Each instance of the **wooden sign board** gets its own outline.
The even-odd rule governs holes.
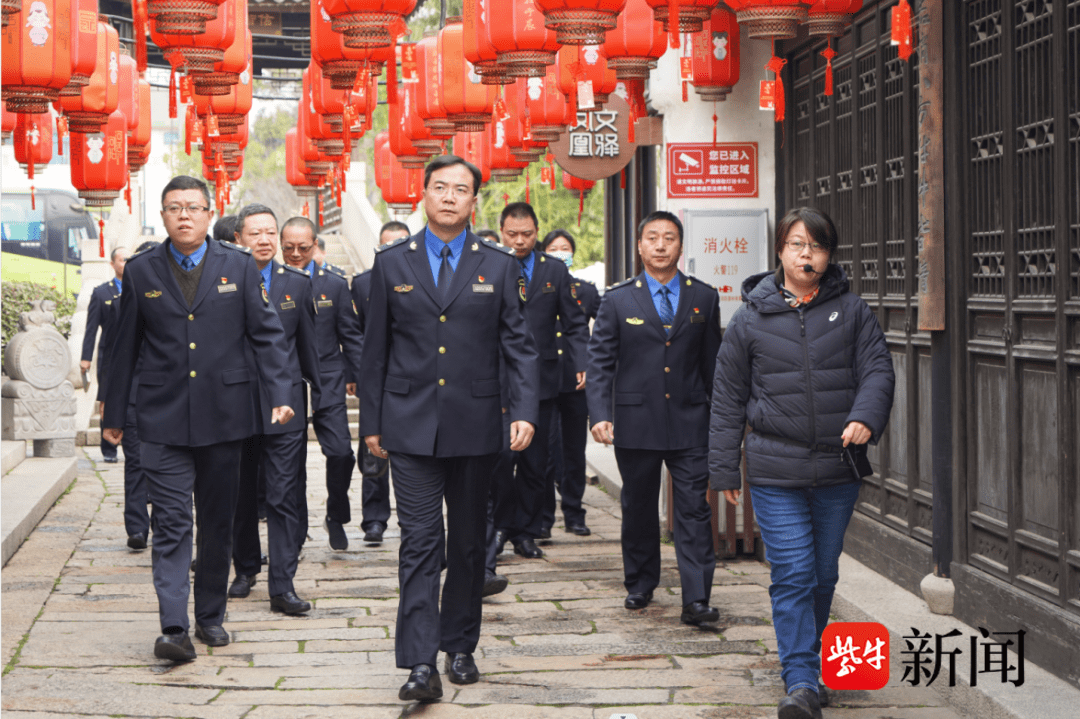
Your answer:
[[[629,123],[630,115],[628,102],[614,93],[600,111],[578,112],[575,124],[562,134],[559,140],[548,146],[558,165],[573,176],[583,179],[596,181],[608,178],[622,170],[632,159],[639,142],[629,142]]]

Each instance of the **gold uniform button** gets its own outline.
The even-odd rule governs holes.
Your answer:
[[[665,373],[670,373],[670,367],[665,367],[664,370]]]
[[[445,315],[441,315],[439,319],[440,322],[444,322],[446,321],[446,317]]]
[[[446,348],[444,347],[440,347],[439,349],[439,353],[441,354],[445,354],[446,350]]]
[[[441,386],[445,385],[445,379],[439,379],[439,385]]]
[[[670,394],[665,394],[665,399],[670,399]]]
[[[193,350],[196,349],[196,344],[194,343],[190,343],[189,348]]]
[[[561,355],[563,354],[563,350],[561,349],[559,349],[558,352],[559,355]]]
[[[670,347],[672,342],[668,341],[664,345]]]
[[[190,373],[190,377],[193,378],[197,377],[196,376],[196,371],[192,370]]]
[[[562,337],[562,333],[561,332],[557,332],[556,335],[558,337]]]
[[[189,314],[188,317],[189,321],[193,321],[194,319],[194,318],[193,314]]]

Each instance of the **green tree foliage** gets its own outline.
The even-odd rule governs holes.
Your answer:
[[[18,319],[20,314],[31,309],[30,302],[39,299],[47,299],[56,302],[54,313],[56,320],[55,325],[57,329],[66,339],[71,333],[71,318],[76,309],[76,298],[71,295],[65,296],[62,290],[31,282],[3,282],[0,286],[2,297],[2,339],[4,347],[18,330]]]
[[[233,204],[227,212],[235,212],[244,205],[256,202],[267,205],[283,220],[298,214],[302,201],[286,180],[285,140],[287,131],[298,122],[298,108],[296,103],[274,103],[273,109],[261,111],[257,117],[249,118],[250,126],[248,145],[244,153],[244,171],[232,195]]]

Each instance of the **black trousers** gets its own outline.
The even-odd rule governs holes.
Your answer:
[[[147,507],[148,497],[147,483],[140,459],[140,445],[136,420],[135,404],[129,404],[121,443],[124,451],[124,513],[125,529],[128,536],[139,534],[149,536],[150,519]]]
[[[496,528],[506,531],[510,540],[533,539],[539,536],[543,521],[550,430],[555,399],[540,401],[538,421],[532,441],[525,450],[518,452],[507,450],[499,453],[493,472],[493,480],[498,486],[495,494],[494,523]]]
[[[319,409],[313,413],[312,422],[323,453],[326,459],[327,517],[342,524],[350,523],[351,519],[351,511],[348,492],[356,459],[352,449],[350,432],[348,424],[346,404],[342,403]]]
[[[358,449],[358,454],[362,477],[362,529],[367,530],[376,522],[387,524],[391,514],[390,489],[390,475],[389,460],[373,456],[361,437]]]
[[[174,446],[142,442],[140,456],[152,505],[151,524],[153,535],[152,554],[153,580],[159,603],[161,628],[175,627],[189,628],[187,606],[190,589],[189,570],[191,561],[193,528],[192,503],[193,495],[198,526],[197,541],[198,562],[194,575],[194,604],[196,623],[205,626],[221,625],[224,619],[231,552],[233,518],[236,504],[241,441],[234,441],[199,447]]]
[[[418,664],[435,665],[438,652],[473,652],[478,644],[482,617],[481,597],[484,580],[485,535],[485,512],[495,455],[444,458],[394,453],[391,458],[398,519],[401,530],[399,561],[400,596],[395,639],[396,660],[398,668],[410,668]],[[446,572],[440,609],[439,593],[440,575],[445,560]],[[443,501],[448,512],[445,535],[443,525]]]
[[[555,401],[549,444],[549,457],[545,487],[543,526],[550,528],[555,524],[556,503],[555,490],[558,489],[565,521],[569,524],[577,525],[585,523],[586,512],[582,505],[582,499],[586,485],[586,446],[589,432],[586,396],[584,390],[560,393]]]
[[[658,506],[662,467],[665,462],[672,476],[674,520],[673,535],[681,583],[683,605],[698,601],[709,602],[715,566],[711,526],[711,511],[707,501],[708,477],[707,447],[668,451],[626,449],[615,446],[615,456],[623,482],[621,501],[623,515],[621,535],[625,578],[624,583],[628,593],[649,593],[659,585],[661,562]]]
[[[265,475],[269,565],[268,592],[273,596],[294,590],[293,579],[297,570],[298,552],[296,537],[299,531],[300,517],[297,502],[301,449],[306,442],[306,428],[302,431],[268,435],[256,435],[243,441],[240,461],[239,488],[233,535],[233,564],[237,575],[255,575],[261,570],[261,553],[257,509],[257,480],[260,465]]]

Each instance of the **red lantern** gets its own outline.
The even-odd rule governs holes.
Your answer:
[[[100,132],[93,133],[71,132],[71,179],[80,196],[88,206],[97,207],[110,206],[127,183],[128,176],[126,136],[127,121],[122,112],[118,110],[111,113]]]
[[[120,65],[119,40],[117,30],[102,20],[98,22],[97,53],[97,61],[89,83],[81,89],[78,94],[61,96],[60,104],[68,119],[70,132],[95,133],[104,125],[111,113],[117,109],[119,101]]]
[[[517,161],[527,164],[537,161],[543,153],[547,143],[533,137],[531,130],[531,122],[527,112],[525,80],[521,78],[513,85],[507,86],[505,92],[505,100],[507,111],[505,122],[506,141],[511,155]]]
[[[401,104],[400,123],[401,130],[417,150],[419,155],[430,157],[440,153],[442,144],[440,140],[433,137],[430,130],[425,124],[417,110],[417,102],[418,82],[404,84],[399,93],[399,103]]]
[[[679,32],[694,33],[700,32],[704,20],[708,18],[713,8],[718,4],[712,0],[646,0],[653,10],[655,18],[663,24],[664,31],[670,34],[670,47],[679,47]],[[678,22],[674,24],[669,22],[672,11],[677,14]]]
[[[53,119],[50,111],[34,115],[18,114],[13,132],[14,157],[27,173],[29,179],[33,180],[35,176],[35,167],[48,164],[52,158]]]
[[[542,77],[547,66],[554,63],[560,44],[556,39],[556,33],[544,27],[544,18],[531,0],[487,0],[488,23],[487,28],[488,40],[497,53],[497,61],[509,77]]]
[[[0,3],[0,13],[2,13],[2,27],[6,28],[9,23],[10,16],[14,15],[20,12],[22,4],[22,0],[3,0]]]
[[[159,32],[174,35],[197,35],[206,32],[208,22],[212,21],[219,16],[219,7],[227,0],[150,0],[143,11]]]
[[[253,99],[253,90],[250,70],[251,60],[249,55],[248,64],[239,76],[240,82],[231,86],[227,94],[217,95],[209,95],[193,94],[192,99],[197,115],[207,121],[212,116],[217,125],[219,133],[233,133],[240,125],[247,123],[247,115],[251,110]]]
[[[242,177],[243,171],[243,158],[241,155],[236,162],[231,165],[226,165],[225,174],[225,178],[230,182],[237,182]],[[212,161],[208,163],[204,157],[202,165],[203,175],[206,180],[216,185],[220,178]]]
[[[388,134],[384,131],[377,137],[375,159],[377,183],[381,190],[384,200],[391,209],[402,211],[414,211],[422,196],[423,169],[406,169],[391,152]],[[382,183],[378,183],[381,176]]]
[[[439,151],[439,145],[430,140],[419,146],[414,143],[407,132],[408,119],[410,115],[417,119],[413,105],[413,89],[409,86],[405,86],[399,94],[399,102],[389,104],[389,143],[391,151],[398,159],[404,167],[409,169],[423,168],[427,159]]]
[[[286,181],[295,188],[308,187],[307,168],[301,153],[298,132],[298,128],[294,127],[287,130],[285,143],[286,155]]]
[[[453,144],[454,153],[479,168],[482,174],[481,184],[488,182],[491,176],[491,163],[489,141],[490,132],[486,131],[475,133],[459,133],[454,137]]]
[[[330,166],[332,158],[322,151],[316,143],[314,138],[310,131],[309,124],[310,114],[302,105],[299,109],[297,128],[298,128],[298,145],[304,162],[309,170],[309,182],[314,185],[320,176],[326,176],[330,171]]]
[[[601,51],[601,46],[592,45],[588,46],[564,46],[558,53],[558,89],[569,101],[570,112],[599,110],[616,88],[618,78]],[[592,104],[586,103],[590,90],[593,100]]]
[[[465,59],[472,63],[483,84],[507,84],[513,80],[507,74],[505,66],[499,64],[497,60],[497,52],[490,39],[488,27],[489,25],[491,0],[477,0],[473,2],[465,2],[463,6],[463,50]]]
[[[439,69],[440,60],[437,37],[425,37],[416,44],[416,52],[418,75],[415,99],[417,112],[431,132],[432,136],[440,140],[452,137],[455,131],[453,123],[447,119],[447,113],[444,103],[444,90]]]
[[[151,86],[146,80],[139,79],[138,84],[138,120],[136,128],[128,132],[128,156],[129,172],[134,173],[141,169],[148,159],[152,134],[151,115]]]
[[[489,146],[491,165],[491,176],[495,182],[511,181],[518,176],[529,164],[516,160],[511,152],[511,147],[508,138],[507,123],[517,121],[512,119],[494,119],[489,130]]]
[[[313,139],[323,153],[330,156],[343,154],[344,150],[344,141],[341,130],[343,122],[342,112],[344,105],[342,92],[330,90],[338,95],[339,101],[335,104],[330,97],[322,107],[336,107],[340,112],[323,114],[319,112],[315,103],[316,87],[322,84],[322,80],[317,63],[311,62],[303,72],[301,103],[301,111],[305,117],[305,134]],[[312,78],[313,70],[316,77]]]
[[[545,17],[545,26],[557,32],[557,41],[562,44],[590,45],[603,43],[607,31],[616,28],[616,17],[625,7],[627,0],[533,0]]]
[[[130,132],[138,127],[140,117],[138,76],[136,61],[128,55],[121,55],[119,69],[119,88],[118,109],[124,114],[127,121],[126,129]]]
[[[60,90],[69,83],[72,72],[71,24],[72,4],[70,0],[33,0],[25,10],[11,15],[11,29],[3,32],[1,97],[9,111],[16,113],[40,114],[46,111],[50,103],[56,100]]]
[[[694,89],[704,101],[724,101],[739,79],[740,63],[739,27],[733,13],[722,6],[718,6],[704,23],[702,30],[691,37],[693,80]]]
[[[323,0],[325,10],[332,19],[332,29],[344,35],[346,46],[352,48],[376,48],[392,45],[394,37],[403,33],[405,29],[403,17],[411,13],[416,5],[416,0]]]
[[[755,38],[790,39],[796,37],[799,24],[807,20],[807,7],[796,0],[724,0],[731,10],[736,12],[738,22],[747,29],[748,37]]]
[[[486,123],[490,122],[495,100],[496,91],[494,87],[482,84],[472,65],[463,56],[463,25],[460,17],[448,18],[446,26],[439,32],[437,39],[437,50],[439,70],[443,91],[443,102],[447,118],[453,125],[456,131],[469,132],[482,131]]]
[[[567,125],[573,124],[576,115],[560,88],[559,78],[561,71],[558,65],[548,66],[545,77],[537,78],[518,79],[519,100],[523,99],[526,107],[530,123],[530,133],[537,142],[555,142],[566,129]],[[615,81],[612,73],[611,82],[614,87]]]
[[[70,82],[60,91],[60,95],[78,95],[82,87],[88,85],[97,62],[98,26],[97,0],[72,0],[72,41],[71,45],[72,73]]]
[[[165,13],[155,15],[154,10],[160,0],[150,3],[150,16],[149,23],[151,38],[163,52],[166,59],[175,70],[186,68],[189,73],[209,73],[214,71],[215,64],[223,60],[226,48],[231,46],[237,34],[235,3],[246,0],[224,0],[219,8],[215,7],[213,16],[204,22],[204,30],[197,32],[190,32],[197,25],[188,21],[178,24],[173,22],[171,16]],[[171,3],[177,0],[163,0]]]
[[[249,26],[247,1],[238,1],[231,4],[234,14],[234,33],[233,40],[226,48],[222,59],[215,64],[211,72],[196,74],[193,80],[195,94],[218,95],[228,93],[232,85],[240,81],[240,74],[246,70],[250,72],[247,61],[252,52],[252,35]],[[225,4],[219,12],[229,12],[230,6]]]
[[[845,29],[851,22],[853,15],[861,9],[863,0],[815,0],[808,12],[807,24],[809,35],[814,36],[837,36],[843,34]]]
[[[663,30],[662,23],[656,21],[653,12],[645,0],[627,0],[625,9],[619,16],[615,29],[607,33],[607,38],[601,47],[609,67],[615,70],[616,76],[619,80],[641,79],[648,78],[650,70],[656,67],[658,59],[666,52],[667,43]]]
[[[324,74],[330,78],[332,88],[338,90],[351,89],[356,82],[358,71],[366,66],[373,76],[379,75],[393,48],[378,49],[354,48],[346,45],[344,36],[332,28],[332,21],[324,6],[323,0],[313,0],[309,3],[310,9],[311,58],[321,66]]]

